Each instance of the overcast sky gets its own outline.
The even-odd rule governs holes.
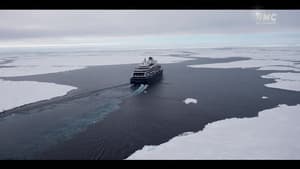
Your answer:
[[[40,10],[0,10],[0,47],[21,46],[61,46],[76,45],[81,46],[96,45],[104,47],[147,47],[151,48],[162,47],[170,48],[175,47],[196,47],[219,46],[284,45],[300,45],[300,10],[281,11],[229,10],[122,10]],[[257,24],[256,12],[263,12],[276,15],[276,22],[271,24]]]

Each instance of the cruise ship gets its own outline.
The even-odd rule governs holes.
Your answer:
[[[159,80],[162,76],[163,72],[163,70],[160,64],[158,64],[156,60],[155,60],[151,57],[150,56],[147,60],[146,57],[143,62],[137,67],[135,69],[130,79],[130,83],[133,84],[149,84]]]

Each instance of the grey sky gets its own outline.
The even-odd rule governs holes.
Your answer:
[[[300,10],[286,11],[269,11],[277,14],[277,19],[276,24],[269,25],[267,24],[256,24],[255,10],[249,10],[247,11],[237,10],[232,11],[228,10],[186,10],[127,10],[88,10],[84,11],[80,10],[16,10],[2,10],[0,13],[0,45],[19,43],[54,43],[57,41],[69,39],[77,39],[77,42],[83,41],[85,43],[99,42],[94,39],[109,38],[131,37],[146,36],[183,35],[190,34],[241,34],[264,33],[299,33],[300,27]],[[98,43],[103,43],[107,41],[101,41]]]

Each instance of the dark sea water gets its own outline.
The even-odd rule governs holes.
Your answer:
[[[273,79],[262,79],[261,76],[275,71],[258,71],[254,69],[196,69],[187,67],[187,65],[234,61],[242,58],[214,59],[203,58],[190,61],[163,65],[164,71],[163,79],[147,88],[143,86],[134,88],[129,85],[129,78],[135,65],[97,66],[79,70],[43,75],[10,78],[6,80],[28,80],[64,84],[78,87],[78,89],[62,97],[36,103],[8,111],[0,119],[0,159],[124,159],[145,145],[158,145],[184,132],[202,130],[206,124],[216,121],[236,117],[240,118],[257,116],[259,111],[275,107],[279,104],[295,105],[299,103],[300,93],[277,89],[267,88],[263,84],[272,83]],[[194,98],[198,100],[198,104],[184,104],[184,98]],[[261,99],[265,95],[270,99]]]

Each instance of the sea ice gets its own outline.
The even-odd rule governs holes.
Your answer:
[[[300,65],[296,64],[299,60],[299,58],[297,57],[291,57],[289,58],[293,60],[288,60],[284,58],[286,60],[279,59],[275,51],[274,54],[275,56],[270,55],[266,55],[265,56],[263,52],[260,54],[253,55],[251,59],[247,60],[228,62],[222,63],[204,64],[192,65],[188,65],[188,67],[195,68],[213,68],[218,69],[241,68],[259,68],[256,70],[264,70],[285,71],[300,71],[299,66]],[[282,72],[280,73],[274,73],[267,75],[262,76],[262,78],[268,78],[275,79],[276,82],[274,83],[269,84],[265,84],[266,87],[282,89],[285,90],[300,91],[300,73]],[[261,59],[256,59],[259,58]]]
[[[52,83],[47,83],[28,81],[11,81],[1,80],[0,78],[0,112],[24,105],[27,104],[43,100],[51,99],[52,98],[65,95],[68,92],[74,89],[76,89],[76,87],[68,86],[64,85],[60,85]]]
[[[49,55],[43,56],[34,56],[20,57],[14,60],[13,62],[1,65],[3,66],[11,66],[9,67],[0,69],[0,77],[8,77],[25,76],[41,74],[55,73],[60,72],[72,70],[82,69],[91,66],[110,65],[133,64],[138,63],[142,61],[146,56],[142,53],[126,53],[127,52],[121,53],[122,52],[114,53],[115,52],[102,54],[101,53],[95,54],[83,53],[79,54],[73,53],[77,56],[69,55],[64,55],[64,53],[60,54],[63,56],[53,56]],[[154,58],[163,64],[174,63],[183,61],[192,60],[191,58],[187,58],[168,56],[159,56],[159,55]]]
[[[280,66],[265,66],[267,67],[262,67],[257,70],[268,70],[283,71],[300,71],[300,68],[294,67]]]
[[[300,91],[300,73],[284,72],[280,73],[273,73],[266,75],[262,76],[263,78],[274,79],[275,79],[276,82],[275,83],[265,84],[265,86],[272,88],[277,88],[285,90],[298,91]]]
[[[197,104],[197,99],[191,98],[186,98],[183,102],[186,104],[191,104],[189,103]]]
[[[128,159],[300,159],[300,134],[300,127],[299,123],[300,117],[300,105],[290,106],[284,105],[280,105],[277,107],[259,112],[259,117],[238,119],[236,118],[223,120],[211,123],[205,126],[204,130],[191,134],[178,136],[172,139],[167,142],[157,146],[152,146],[149,150],[147,146],[131,155]]]
[[[300,126],[297,124],[300,119],[300,105],[291,106],[283,105],[277,107],[259,112],[259,116],[254,118],[249,118],[239,119],[235,118],[215,122],[207,125],[204,130],[193,134],[183,135],[178,136],[172,139],[168,142],[157,146],[151,146],[151,150],[147,150],[147,146],[131,155],[128,159],[300,159],[300,146],[298,143],[300,139],[299,135],[300,131]],[[293,71],[299,71],[299,51],[288,48],[255,48],[251,49],[248,48],[244,49],[220,49],[219,53],[210,52],[213,50],[205,50],[205,52],[200,53],[198,57],[223,58],[227,58],[236,56],[241,57],[248,58],[249,60],[236,61],[232,62],[208,64],[190,65],[187,67],[198,68],[220,68],[224,69],[231,68],[258,68],[258,70]],[[272,73],[261,77],[275,79],[276,83],[266,84],[265,86],[269,87],[295,91],[300,91],[300,73],[283,72],[279,73]],[[268,99],[264,95],[261,99]]]
[[[112,65],[129,64],[141,62],[144,57],[148,57],[149,53],[146,51],[138,51],[140,52],[132,51],[119,51],[115,52],[111,51],[75,51],[64,49],[63,51],[57,50],[42,51],[30,50],[29,49],[25,51],[19,51],[20,53],[10,51],[10,53],[0,54],[5,58],[0,58],[2,60],[13,55],[14,59],[12,62],[1,64],[0,73],[0,77],[11,77],[35,75],[61,72],[82,69],[90,66],[107,65]],[[63,95],[76,87],[60,85],[51,83],[27,82],[17,82],[0,80],[0,111],[6,110],[26,104]],[[155,55],[155,57],[161,64],[174,63],[193,59],[187,58]],[[171,51],[161,51],[165,54]],[[21,55],[22,57],[14,57],[16,56]],[[145,90],[148,86],[145,86]]]
[[[293,62],[276,60],[267,60],[249,59],[251,60],[246,60],[230,62],[222,63],[205,64],[193,65],[189,65],[189,67],[196,68],[221,68],[225,69],[232,68],[251,68],[262,67],[280,65],[288,66],[292,66],[294,65]]]

